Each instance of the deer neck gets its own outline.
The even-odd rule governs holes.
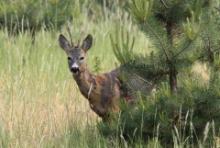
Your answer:
[[[77,75],[73,75],[74,78],[80,90],[84,97],[87,97],[85,98],[90,99],[89,97],[91,92],[92,94],[92,88],[94,87],[95,83],[94,75],[89,72],[89,70],[84,70]]]

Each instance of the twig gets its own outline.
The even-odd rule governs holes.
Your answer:
[[[208,35],[207,41],[208,39],[208,48],[207,46],[208,50],[208,58],[210,63],[213,63],[214,61],[214,54],[212,50],[211,43],[209,36]]]
[[[190,42],[184,47],[183,48],[183,49],[179,51],[175,56],[174,54],[174,58],[178,57],[178,56],[186,50],[192,43],[192,41],[188,41]]]
[[[135,73],[134,74],[135,76],[141,80],[149,84],[149,85],[153,85],[153,84],[140,76]]]
[[[164,0],[160,0],[161,2],[164,6],[164,7],[168,9],[169,8],[167,4],[166,4]]]
[[[88,100],[89,100],[91,92],[92,92],[93,87],[93,83],[91,83],[90,86],[88,93]]]

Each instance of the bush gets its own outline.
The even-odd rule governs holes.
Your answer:
[[[157,138],[162,145],[172,146],[175,142],[179,145],[186,146],[193,144],[197,145],[202,144],[209,147],[214,145],[213,141],[215,137],[219,136],[220,130],[220,96],[219,91],[220,79],[216,77],[214,82],[208,86],[200,86],[194,81],[195,83],[189,82],[193,80],[189,78],[182,83],[182,87],[176,95],[172,95],[169,91],[169,88],[167,84],[163,84],[160,90],[154,96],[150,96],[146,98],[142,98],[137,104],[133,105],[125,105],[125,103],[122,103],[122,110],[117,120],[112,120],[111,124],[107,123],[100,123],[98,127],[102,134],[108,137],[112,137],[121,139],[122,137],[131,143],[134,143],[138,141],[149,142],[147,141]]]

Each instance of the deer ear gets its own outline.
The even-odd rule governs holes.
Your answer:
[[[87,34],[87,36],[84,40],[81,47],[84,51],[87,51],[91,48],[93,39],[92,37],[93,36],[89,34],[88,36]]]
[[[66,39],[64,35],[60,34],[59,37],[59,44],[62,49],[66,51],[68,51],[70,48],[71,47],[68,40]]]

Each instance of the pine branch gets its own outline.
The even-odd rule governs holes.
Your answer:
[[[110,35],[110,40],[112,45],[113,51],[117,59],[120,63],[124,64],[130,61],[132,61],[134,56],[133,49],[135,41],[135,39],[134,37],[130,37],[128,32],[126,32],[121,28],[119,32],[119,28],[116,27],[115,38],[115,40],[114,40],[112,35]]]
[[[147,26],[152,33],[157,39],[159,43],[160,44],[163,51],[166,57],[167,61],[170,61],[170,59],[166,50],[166,49],[163,44],[159,36],[152,28],[147,22],[143,23]]]
[[[184,46],[178,53],[174,55],[174,58],[176,58],[181,54],[188,49],[193,42],[191,39],[186,46],[185,44],[185,48]]]
[[[197,58],[199,60],[206,57],[207,55],[206,51],[205,53]],[[220,51],[220,48],[216,48],[218,49],[215,49],[211,52],[216,53]]]

